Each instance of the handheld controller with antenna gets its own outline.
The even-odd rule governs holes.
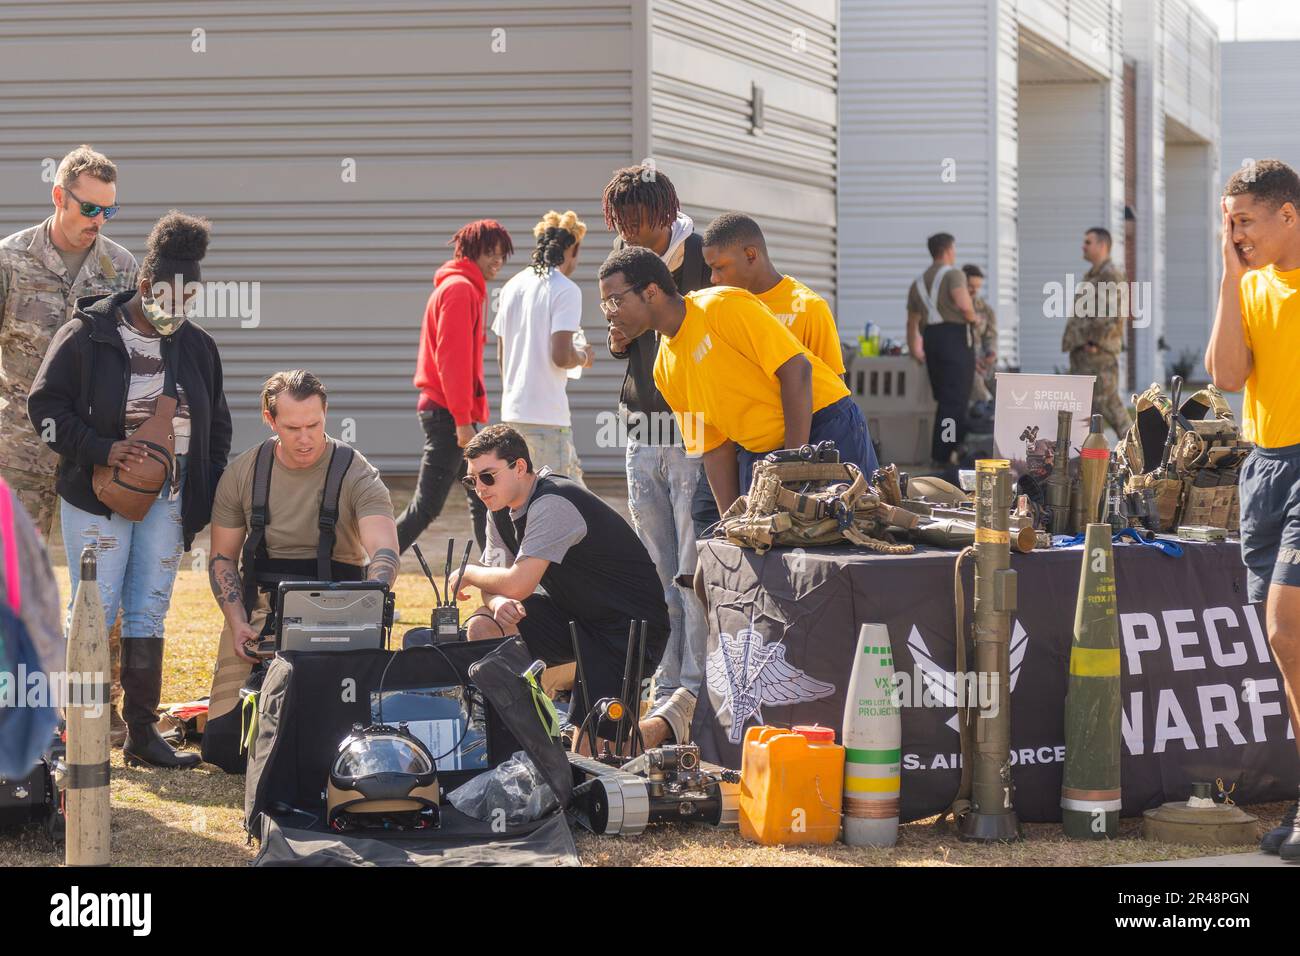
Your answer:
[[[444,574],[444,584],[438,605],[434,608],[432,626],[435,642],[439,643],[462,640],[459,609],[456,603],[456,596],[451,587],[450,580],[455,545],[454,538],[449,538]],[[465,560],[462,564],[462,576],[472,542],[467,542],[465,553]]]

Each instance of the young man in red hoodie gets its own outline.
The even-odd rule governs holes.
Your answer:
[[[510,234],[496,220],[486,219],[467,224],[453,236],[454,256],[437,270],[423,322],[414,383],[419,391],[418,414],[426,437],[415,495],[404,513],[397,520],[399,547],[404,552],[439,514],[453,483],[466,472],[461,450],[476,434],[476,426],[488,422],[489,414],[483,367],[486,285],[496,276],[513,250]],[[475,536],[481,552],[485,543],[486,510],[475,493],[467,492]]]

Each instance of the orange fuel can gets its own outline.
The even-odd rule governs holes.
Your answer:
[[[757,726],[747,730],[743,744],[739,812],[739,827],[743,838],[765,845],[828,844],[836,840],[840,833],[845,749],[835,742],[835,732],[832,728],[799,726],[792,728]]]

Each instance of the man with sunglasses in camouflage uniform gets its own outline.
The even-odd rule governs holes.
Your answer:
[[[0,472],[17,494],[45,538],[51,534],[57,500],[54,475],[58,459],[29,421],[26,406],[29,389],[55,332],[71,318],[77,298],[135,288],[138,266],[131,253],[101,234],[105,224],[116,212],[116,166],[104,156],[83,144],[65,156],[58,167],[52,193],[54,212],[50,219],[0,240]]]
[[[54,476],[59,457],[46,445],[53,435],[34,431],[27,413],[27,397],[54,333],[71,318],[78,298],[135,288],[138,266],[131,253],[102,234],[105,223],[116,213],[116,165],[85,144],[68,153],[58,166],[51,194],[55,211],[47,220],[0,240],[0,473],[16,493],[43,537],[49,539],[58,505]],[[119,747],[127,731],[118,714],[120,657],[120,627],[114,626],[109,643],[113,674],[112,741]]]

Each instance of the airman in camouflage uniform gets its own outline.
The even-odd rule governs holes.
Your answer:
[[[55,332],[72,317],[78,298],[136,288],[138,265],[130,252],[101,233],[107,218],[102,209],[88,218],[82,211],[83,203],[115,203],[116,167],[105,157],[84,145],[70,152],[60,163],[51,195],[57,210],[48,220],[0,240],[0,470],[45,539],[50,537],[58,500],[54,485],[58,458],[32,426],[26,409],[29,390]],[[119,715],[121,646],[120,625],[115,623],[110,636],[112,744],[121,747],[126,728]],[[82,261],[74,276],[64,260]],[[63,237],[62,246],[54,244],[52,229]]]
[[[973,380],[972,401],[987,401],[992,399],[996,370],[997,341],[998,336],[995,312],[984,297],[972,296],[972,302],[978,321],[974,328],[975,339],[976,373]]]
[[[1078,284],[1073,312],[1067,320],[1061,350],[1069,354],[1071,374],[1094,375],[1096,379],[1093,391],[1092,414],[1100,413],[1119,436],[1123,436],[1131,423],[1127,408],[1118,395],[1118,357],[1123,349],[1127,308],[1127,280],[1125,274],[1109,259],[1110,235],[1104,229],[1089,230],[1085,242],[1085,257],[1090,247],[1098,250],[1093,266]]]
[[[977,321],[973,327],[973,348],[976,364],[970,399],[972,403],[985,402],[992,400],[996,371],[997,335],[996,314],[985,298],[980,295],[985,279],[983,272],[976,265],[966,264],[961,267],[967,279],[967,287],[970,294]]]
[[[135,288],[138,266],[131,252],[99,233],[93,242],[77,276],[71,276],[49,235],[53,218],[0,240],[0,472],[14,489],[44,537],[50,535],[57,503],[54,478],[58,459],[33,428],[27,414],[27,395],[54,333],[72,317],[77,298]],[[81,216],[74,203],[68,215]]]

